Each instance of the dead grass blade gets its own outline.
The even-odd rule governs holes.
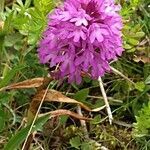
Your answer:
[[[150,63],[150,58],[146,56],[137,56],[132,59],[136,62],[140,62],[140,61],[144,63],[144,64],[149,63]]]
[[[88,111],[91,111],[91,109],[82,103],[73,99],[67,97],[60,92],[59,92],[55,90],[49,89],[51,90],[48,90],[46,95],[44,101],[51,102],[59,102],[68,103],[77,104],[79,105],[84,109]],[[40,91],[34,96],[30,105],[30,109],[32,113],[33,112],[34,113],[43,96],[45,92],[45,90],[42,90]]]
[[[55,117],[64,115],[68,115],[78,119],[81,120],[93,120],[90,118],[84,117],[80,115],[69,110],[63,109],[57,109],[59,110],[52,111],[42,114],[39,115],[39,117],[45,116],[46,115],[50,115],[51,117]]]
[[[47,78],[40,77],[39,78],[35,78],[31,79],[16,83],[10,85],[2,88],[1,87],[0,91],[7,90],[18,89],[22,89],[35,88],[39,88],[45,84],[46,83],[51,81],[53,79],[46,77]]]

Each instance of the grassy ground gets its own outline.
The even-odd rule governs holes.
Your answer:
[[[123,34],[124,48],[125,50],[122,57],[117,61],[110,64],[122,74],[113,74],[115,73],[106,74],[103,78],[104,85],[113,115],[114,120],[112,125],[109,124],[107,112],[103,106],[105,105],[103,100],[98,81],[94,81],[87,77],[84,77],[83,81],[80,85],[70,84],[65,80],[61,83],[50,78],[46,78],[48,75],[48,70],[46,66],[40,65],[37,55],[37,43],[46,24],[46,15],[60,3],[60,1],[44,0],[39,1],[37,0],[32,1],[28,0],[22,2],[21,0],[13,1],[5,1],[1,0],[0,3],[0,150],[4,150],[22,149],[26,140],[25,150],[29,148],[35,150],[50,150],[72,150],[76,149],[87,150],[95,150],[107,148],[111,150],[146,150],[150,149],[150,102],[149,104],[150,96],[150,39],[150,28],[149,21],[150,13],[149,9],[150,3],[145,0],[134,0],[128,1],[120,0],[122,7],[121,16],[122,14],[124,25]],[[44,96],[48,92],[49,94],[38,112],[44,116],[36,116],[38,107]],[[34,126],[28,139],[27,138],[30,126],[34,121],[35,115],[36,120]],[[89,111],[89,109],[102,108],[100,111],[96,112]],[[87,117],[81,119],[93,118],[84,122],[80,120],[82,116]],[[83,109],[81,114],[79,104]],[[52,90],[53,89],[62,93],[58,93]],[[52,99],[58,99],[55,103]],[[16,85],[13,84],[22,82]],[[49,86],[49,91],[46,90]],[[84,126],[86,122],[86,129]],[[50,114],[44,114],[48,112]]]

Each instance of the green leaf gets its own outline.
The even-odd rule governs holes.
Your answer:
[[[133,46],[137,46],[139,42],[138,40],[131,38],[129,38],[128,41],[128,43],[132,44]]]
[[[67,123],[68,116],[60,116],[60,124],[65,125],[66,121]]]
[[[86,83],[90,83],[91,82],[91,78],[89,77],[85,77],[83,78]]]
[[[133,47],[131,45],[127,44],[125,44],[124,47],[126,49],[131,49]]]
[[[85,101],[89,93],[89,89],[87,88],[85,89],[83,89],[79,91],[74,95],[74,99],[84,102],[82,101]]]
[[[18,33],[14,33],[7,35],[5,38],[5,46],[11,47],[17,43],[17,42],[22,41],[22,35]]]
[[[71,146],[77,149],[81,149],[79,148],[81,145],[80,137],[78,136],[75,137],[70,140],[70,142]]]
[[[142,82],[138,82],[135,84],[135,88],[141,92],[144,91],[145,86],[144,82],[140,81]]]
[[[81,149],[82,150],[92,150],[93,148],[90,143],[84,142],[83,144],[82,142]]]
[[[93,124],[99,124],[101,120],[101,117],[99,113],[98,116],[97,114],[91,122]]]
[[[24,6],[22,0],[16,0],[18,4],[22,7]]]
[[[32,0],[26,0],[25,2],[25,6],[27,9],[30,5]]]
[[[38,0],[34,0],[34,4],[35,8],[39,10],[40,12],[45,14],[46,16],[48,12],[49,13],[54,7],[55,9],[56,4],[60,1],[58,0],[44,0],[40,1]]]
[[[132,53],[136,51],[136,48],[133,48],[127,51],[128,53]]]
[[[146,78],[145,83],[146,84],[150,84],[150,75]]]
[[[133,133],[134,137],[139,137],[137,138],[146,136],[148,137],[150,133],[150,103],[147,104],[149,105],[146,105],[138,112],[138,116],[136,116],[136,123],[134,123],[134,128]]]
[[[13,94],[13,92],[0,92],[0,104],[4,104],[9,102]]]
[[[142,32],[138,32],[134,35],[136,36],[134,37],[141,38],[145,36],[145,33],[141,31]]]
[[[30,128],[30,125],[26,127],[17,132],[16,135],[13,136],[6,145],[4,149],[5,150],[16,150],[25,139],[27,135]],[[40,131],[42,127],[49,118],[49,115],[48,115],[41,117],[38,119],[37,120],[35,123],[34,128],[33,126],[32,131],[31,133],[40,129]]]
[[[4,87],[5,86],[9,83],[11,79],[13,79],[16,74],[17,73],[24,68],[26,67],[19,65],[21,66],[16,66],[9,71],[6,75],[3,80],[0,81],[0,88]]]

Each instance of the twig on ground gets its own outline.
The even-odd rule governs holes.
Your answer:
[[[128,128],[132,128],[134,126],[131,124],[129,124],[125,122],[117,120],[113,120],[113,123],[118,124],[116,125],[123,126]]]
[[[92,109],[92,112],[98,112],[102,110],[107,106],[105,105],[94,109]]]
[[[91,137],[89,137],[87,128],[85,120],[80,120],[81,125],[83,128],[85,134],[85,138],[89,140],[89,141],[93,143],[94,141],[95,146],[103,150],[107,150],[109,149],[103,146],[101,146],[101,144],[92,139],[89,138]],[[80,106],[78,104],[77,111],[79,115],[83,116],[82,111]]]
[[[98,78],[98,79],[100,87],[101,93],[102,91],[102,96],[103,96],[106,107],[106,109],[107,111],[110,124],[112,124],[113,117],[112,114],[109,103],[107,97],[103,84],[101,77]]]
[[[111,69],[114,73],[119,75],[134,85],[136,84],[122,73],[113,67],[110,66]]]
[[[88,139],[89,139],[88,131],[87,128],[85,120],[80,120],[81,125],[83,128],[85,134],[85,138]],[[82,111],[80,106],[78,104],[77,109],[77,113],[82,116],[83,116]]]

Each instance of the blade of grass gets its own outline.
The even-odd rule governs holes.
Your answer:
[[[40,103],[37,111],[32,122],[28,132],[26,136],[25,142],[24,143],[22,147],[22,150],[24,150],[29,136],[31,133],[36,120],[40,111],[40,109],[43,103],[49,88],[50,84],[47,86],[47,88]]]
[[[6,145],[5,144],[4,150],[16,150],[25,139],[26,138],[31,127],[31,125],[28,125],[28,126],[22,129],[13,136]],[[33,127],[30,133],[35,131],[42,127],[45,122],[50,118],[50,115],[47,115],[43,116],[38,119],[37,120],[34,125],[34,129]]]

